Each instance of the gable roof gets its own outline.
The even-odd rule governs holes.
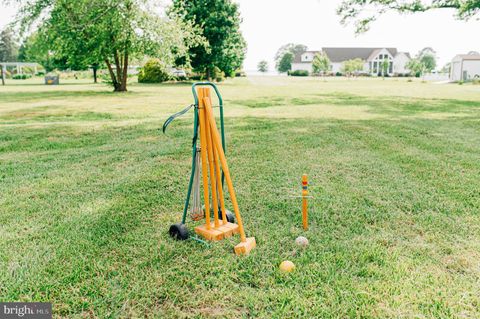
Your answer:
[[[401,54],[404,54],[407,58],[411,59],[410,53],[408,52],[397,52],[397,55],[396,53],[395,57]]]
[[[480,60],[480,55],[474,54],[465,54],[461,55],[458,55],[454,57],[454,59],[456,58],[460,58],[462,60]]]
[[[305,53],[311,53],[315,55],[317,53],[321,53],[321,51],[313,51],[310,50],[295,54],[294,59],[292,63],[311,63],[311,61],[303,61],[301,60],[301,56]]]
[[[329,58],[331,62],[341,62],[352,59],[359,58],[366,61],[375,57],[383,48],[352,48],[330,47],[326,47],[321,49],[325,52]],[[397,48],[384,48],[394,57],[397,53]]]
[[[400,53],[396,48],[367,48],[354,47],[350,48],[346,47],[325,47],[320,51],[314,51],[310,50],[295,54],[294,58],[293,63],[311,63],[311,61],[302,61],[301,58],[302,54],[306,53],[310,53],[314,54],[324,52],[328,57],[331,62],[342,62],[353,59],[359,58],[365,61],[369,61],[373,59],[384,49],[386,49],[393,57]],[[410,58],[409,53],[403,52],[405,54]]]

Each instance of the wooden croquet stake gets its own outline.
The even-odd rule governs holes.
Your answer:
[[[206,229],[209,230],[211,229],[210,218],[209,195],[208,171],[207,164],[207,147],[206,124],[207,126],[205,107],[203,102],[204,92],[202,89],[198,90],[199,98],[199,110],[200,132],[200,138],[202,166],[203,187],[204,191],[205,218],[206,220]]]
[[[216,125],[211,105],[210,99],[204,97],[203,102],[206,115],[209,119],[214,145],[218,154],[225,177],[233,206],[238,225],[241,238],[241,241],[245,243],[247,240],[245,234],[241,217],[234,189],[225,155],[222,146],[221,141]]]
[[[308,212],[307,208],[308,204],[307,205],[308,187],[308,182],[307,175],[303,173],[302,180],[302,214],[303,228],[304,230],[308,230]]]

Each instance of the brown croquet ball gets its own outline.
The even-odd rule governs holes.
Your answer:
[[[308,246],[309,242],[307,238],[303,236],[300,236],[296,238],[295,242],[299,247],[306,248]]]

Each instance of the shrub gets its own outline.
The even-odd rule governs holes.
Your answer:
[[[288,75],[293,76],[308,76],[309,74],[310,73],[306,70],[294,70],[296,71],[292,71],[288,72]]]
[[[32,77],[30,74],[16,74],[12,76],[12,79],[17,80],[23,80],[28,79]]]
[[[343,73],[339,72],[337,72],[336,71],[335,76],[343,76]]]
[[[146,62],[144,66],[140,71],[138,75],[138,83],[160,83],[166,81],[168,81],[171,77],[164,64],[158,59],[151,59]]]
[[[225,73],[219,69],[219,68],[215,66],[212,73],[212,78],[215,79],[216,82],[221,82],[225,80]]]

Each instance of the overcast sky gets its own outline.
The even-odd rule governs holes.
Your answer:
[[[241,15],[243,19],[242,30],[248,45],[248,51],[244,69],[250,70],[255,69],[258,62],[263,59],[267,60],[273,69],[273,58],[277,49],[282,45],[289,42],[305,44],[312,50],[333,46],[344,47],[354,46],[361,47],[395,47],[402,51],[406,51],[414,55],[421,49],[428,46],[436,50],[440,67],[451,60],[454,55],[471,51],[480,51],[480,21],[472,20],[468,22],[456,20],[452,10],[445,9],[408,15],[400,15],[396,13],[389,13],[373,23],[371,29],[366,34],[355,36],[353,26],[341,26],[335,11],[340,1],[336,0],[236,0],[240,5]],[[0,28],[11,20],[15,12],[14,8],[0,6]]]

